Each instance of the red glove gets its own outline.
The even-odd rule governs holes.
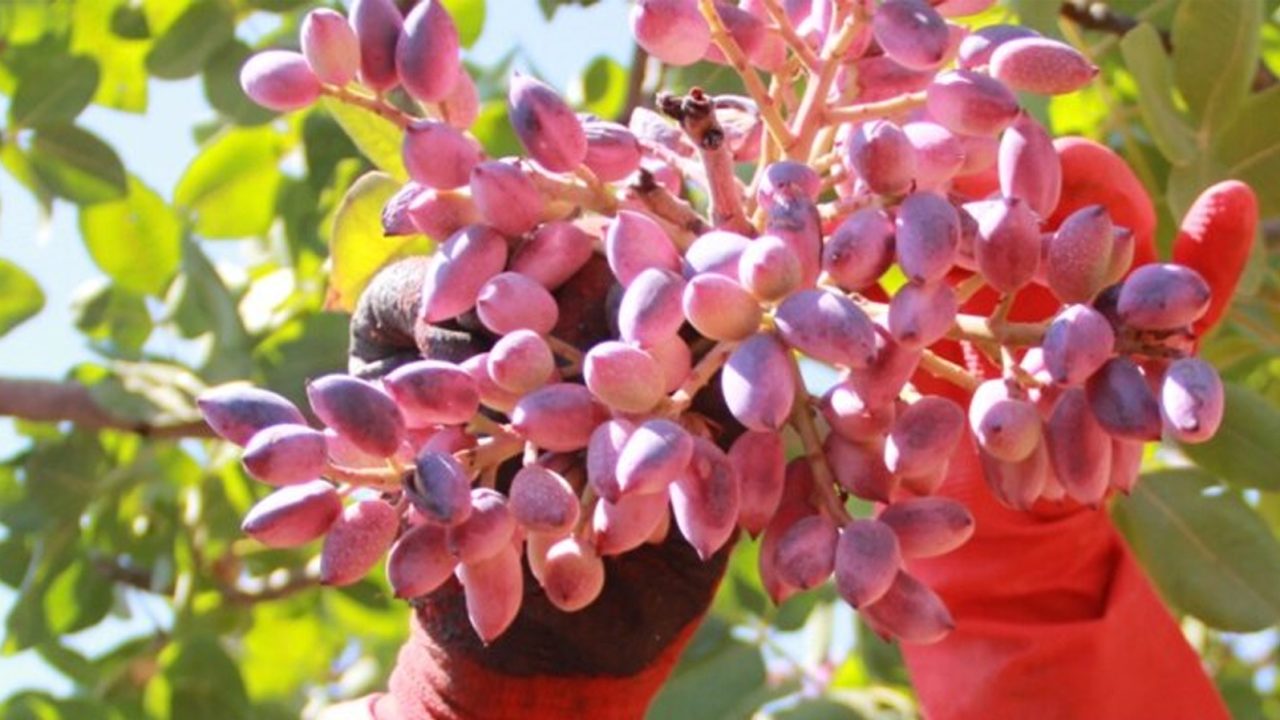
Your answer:
[[[942,596],[956,621],[956,630],[934,646],[903,646],[907,664],[927,716],[933,720],[1051,718],[1205,720],[1229,717],[1225,706],[1179,628],[1106,514],[1074,503],[1041,503],[1029,513],[1016,512],[999,505],[984,484],[974,448],[967,446],[952,460],[950,477],[940,493],[965,502],[976,518],[976,534],[965,546],[947,556],[911,562],[910,570]],[[1229,181],[1208,189],[1188,214],[1174,250],[1175,259],[1202,272],[1214,290],[1213,322],[1233,293],[1254,235],[1258,208],[1249,188]],[[1106,204],[1117,224],[1133,228],[1137,240],[1135,266],[1154,261],[1155,216],[1149,198],[1122,160],[1105,147],[1076,138],[1057,141],[1064,172],[1063,198],[1050,227],[1079,207],[1096,203]],[[1014,313],[1018,319],[1043,319],[1057,304],[1035,289],[1020,297]],[[976,298],[968,312],[987,312],[995,298]]]

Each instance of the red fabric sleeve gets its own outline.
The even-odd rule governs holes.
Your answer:
[[[701,620],[690,622],[648,668],[629,677],[543,676],[516,677],[493,672],[459,653],[447,653],[423,629],[415,617],[410,638],[401,649],[388,693],[379,693],[329,708],[319,720],[505,720],[512,717],[533,720],[636,720],[643,717]]]
[[[933,646],[903,646],[907,665],[929,720],[995,720],[1048,719],[1131,720],[1138,718],[1213,720],[1230,716],[1198,659],[1104,511],[1042,502],[1032,513],[1018,513],[997,505],[983,483],[975,454],[968,447],[954,458],[950,477],[942,492],[967,504],[977,519],[975,537],[948,556],[911,562],[909,569],[944,597],[957,623],[954,633]]]
[[[624,720],[643,718],[648,706],[671,671],[699,622],[691,622],[648,668],[636,675],[626,677],[546,676],[517,677],[498,674],[457,653],[445,653],[415,619],[411,636],[402,648],[390,684],[390,696],[376,705],[374,720],[497,720],[505,718]]]

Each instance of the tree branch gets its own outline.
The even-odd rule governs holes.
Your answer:
[[[111,410],[100,405],[87,387],[75,382],[0,378],[0,417],[9,417],[37,422],[70,422],[82,429],[91,430],[110,429],[133,433],[152,438],[215,437],[213,430],[202,421],[167,424],[153,424],[117,415]]]
[[[645,102],[646,96],[644,88],[647,77],[648,63],[649,56],[645,50],[636,44],[632,55],[628,80],[627,95],[625,105],[616,121],[625,125],[629,122],[632,112]]]

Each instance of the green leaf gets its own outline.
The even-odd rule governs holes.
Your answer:
[[[145,13],[139,6],[122,4],[116,6],[110,15],[110,30],[116,35],[122,38],[134,40],[144,40],[150,38],[150,30]]]
[[[177,270],[181,259],[181,221],[160,196],[145,186],[136,178],[130,178],[128,195],[124,200],[85,207],[80,214],[80,230],[87,248],[95,263],[121,287],[140,294],[158,295],[162,293]]]
[[[493,157],[500,157],[523,154],[523,149],[509,121],[505,100],[492,100],[482,103],[478,117],[472,128],[472,132],[482,144],[489,155]]]
[[[171,644],[160,655],[161,672],[147,684],[144,703],[149,716],[161,720],[248,720],[250,713],[248,698],[239,669],[220,644],[217,638],[211,635],[196,635]]]
[[[759,650],[754,646],[726,637],[711,650],[697,657],[686,658],[677,672],[663,687],[648,711],[647,718],[667,720],[710,720],[729,717],[739,700],[765,682],[765,666]]]
[[[264,124],[278,115],[250,100],[241,86],[239,77],[241,67],[253,51],[241,41],[234,40],[225,45],[210,61],[204,71],[202,78],[205,97],[213,108],[236,124],[248,126]]]
[[[714,599],[712,611],[727,621],[738,623],[747,623],[755,617],[764,616],[771,608],[769,601],[762,588],[758,573],[759,543],[742,540],[735,545],[723,579]]]
[[[155,41],[146,58],[146,67],[151,74],[161,79],[182,79],[199,73],[211,57],[233,37],[235,28],[234,21],[224,4],[216,0],[202,0],[189,6]]]
[[[1260,44],[1258,29],[1261,23],[1260,0],[1181,0],[1171,30],[1175,79],[1177,85],[1204,137],[1219,128],[1236,113],[1248,94],[1256,69]]]
[[[83,205],[115,200],[124,196],[127,190],[126,172],[122,162],[112,147],[91,133],[71,125],[46,125],[37,130],[30,155],[32,169],[42,183],[56,195]]]
[[[71,565],[51,581],[44,598],[44,611],[50,630],[56,634],[69,634],[96,625],[108,614],[114,600],[113,583],[102,574],[92,568],[86,559]]]
[[[173,308],[173,319],[181,333],[187,337],[197,337],[211,332],[214,346],[202,374],[211,384],[249,377],[252,367],[250,362],[251,340],[238,313],[237,304],[215,268],[198,244],[189,238],[185,238],[182,252],[182,272],[171,289],[171,295],[165,304]]]
[[[96,343],[105,345],[104,351],[112,355],[136,359],[154,327],[144,299],[141,295],[122,289],[103,278],[94,278],[77,290],[73,298],[71,308],[75,327]]]
[[[56,526],[44,528],[16,598],[5,620],[3,650],[6,654],[16,652],[45,642],[53,638],[44,611],[44,597],[51,581],[67,567],[76,560],[77,548],[75,541],[77,533],[71,519],[73,515],[61,517]],[[33,491],[38,484],[32,486]]]
[[[278,388],[295,403],[306,404],[305,387],[298,379],[318,376],[329,373],[346,371],[350,327],[349,318],[345,315],[334,313],[310,313],[296,318],[276,329],[261,341],[253,351],[253,360],[262,373],[266,386]]]
[[[538,0],[539,7],[543,13],[544,17],[550,20],[561,6],[575,6],[588,7],[595,4],[600,0]]]
[[[10,125],[14,127],[38,127],[52,123],[71,123],[91,101],[99,84],[99,67],[94,60],[85,56],[56,55],[41,63],[31,65],[19,77],[9,110]]]
[[[0,259],[0,337],[4,336],[14,328],[39,313],[45,305],[45,296],[38,283],[28,274],[18,266],[4,259]]]
[[[220,134],[207,143],[185,171],[176,188],[174,197],[175,205],[195,213],[195,230],[204,237],[219,239],[231,239],[265,235],[274,220],[276,192],[281,179],[278,163],[285,150],[285,144],[280,136],[269,128],[240,129],[236,128]]]
[[[378,168],[403,182],[409,178],[402,159],[403,131],[392,122],[370,111],[325,97],[321,102],[364,156]]]
[[[326,304],[326,308],[352,311],[362,291],[378,270],[394,259],[430,251],[430,243],[421,236],[387,237],[382,234],[381,213],[384,205],[400,187],[400,183],[385,173],[371,172],[359,178],[343,198],[336,213],[330,247],[331,266],[330,283]]]
[[[1280,477],[1277,473],[1280,461],[1280,411],[1265,398],[1245,386],[1229,382],[1225,384],[1225,411],[1222,425],[1212,439],[1204,443],[1181,445],[1183,452],[1200,467],[1236,487],[1280,491]]]
[[[1122,37],[1120,45],[1127,67],[1134,77],[1138,92],[1139,105],[1146,125],[1162,154],[1174,165],[1183,165],[1190,161],[1196,150],[1194,134],[1174,104],[1170,91],[1172,84],[1172,70],[1158,32],[1149,23],[1143,23]]]
[[[1009,0],[1009,4],[1018,16],[1021,24],[1032,28],[1043,34],[1056,37],[1060,34],[1057,26],[1059,5],[1055,2],[1047,2],[1043,0]]]
[[[1280,117],[1280,86],[1249,98],[1242,110],[1214,139],[1213,153],[1220,161],[1224,168],[1222,176],[1239,179],[1251,185],[1257,193],[1263,216],[1267,217],[1280,214],[1280,123],[1259,121],[1260,119]]]
[[[75,2],[73,9],[71,51],[95,58],[102,74],[93,101],[99,105],[141,114],[146,108],[148,96],[147,77],[144,61],[151,44],[145,41],[147,29],[145,16],[139,8],[119,0],[113,0],[106,2]],[[128,38],[113,28],[113,23],[118,16],[123,23],[130,14],[141,24],[140,28],[135,25],[133,32],[142,31],[142,38]]]
[[[38,478],[38,482],[30,482],[27,489],[29,496],[46,515],[60,523],[73,523],[93,497],[93,492],[105,474],[108,461],[97,435],[85,432],[74,432],[49,442],[41,443],[26,460],[25,468],[28,478]]]
[[[98,700],[72,699],[58,699],[42,693],[24,692],[8,699],[0,709],[0,714],[7,720],[113,720],[119,716]]]
[[[1133,493],[1112,508],[1136,555],[1170,603],[1218,629],[1244,632],[1261,630],[1280,621],[1280,545],[1260,517],[1234,493],[1215,487],[1212,478],[1192,468],[1145,474]]]
[[[486,17],[486,0],[443,0],[443,5],[449,12],[458,28],[461,45],[465,48],[469,48],[478,40],[482,33]]]
[[[586,111],[606,120],[614,119],[620,116],[626,105],[628,91],[629,73],[621,64],[606,56],[599,56],[590,63],[581,77],[579,92],[581,99],[579,103]]]
[[[240,663],[249,692],[253,698],[291,699],[298,689],[309,684],[322,684],[326,682],[332,658],[341,652],[345,640],[330,633],[318,619],[309,613],[300,613],[282,603],[260,603],[253,607],[253,627],[243,638],[244,656]]]
[[[327,188],[334,177],[335,170],[339,163],[345,160],[358,158],[360,152],[331,114],[318,109],[306,113],[301,122],[301,135],[307,170],[306,183],[318,194]]]

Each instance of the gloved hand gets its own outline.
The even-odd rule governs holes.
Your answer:
[[[552,606],[526,566],[523,599],[517,620],[490,645],[483,645],[469,624],[462,587],[455,578],[417,603],[409,639],[402,648],[386,694],[375,695],[328,709],[324,720],[422,720],[441,718],[557,718],[628,719],[642,717],[711,603],[728,558],[732,542],[704,563],[674,527],[661,544],[648,544],[617,557],[606,558],[606,581],[601,595],[587,607],[570,615]],[[421,356],[457,361],[486,348],[483,333],[460,325],[430,326],[417,322],[416,298],[421,295],[422,260],[407,260],[379,275],[363,296],[352,322],[352,372],[377,377]],[[608,334],[606,295],[613,279],[605,262],[598,257],[557,292],[562,314],[555,335],[585,349]],[[726,426],[736,426],[712,390],[698,396],[696,408]]]
[[[974,448],[966,444],[952,461],[950,475],[940,493],[966,503],[976,519],[976,535],[957,551],[937,558],[910,562],[910,569],[944,598],[957,624],[945,640],[930,646],[903,645],[908,668],[927,716],[933,720],[1012,720],[1026,718],[1209,720],[1228,717],[1227,710],[1179,628],[1105,512],[1067,500],[1057,504],[1041,500],[1030,512],[1016,512],[999,504],[984,483]],[[1210,282],[1214,295],[1210,309],[1195,331],[1202,337],[1220,317],[1231,297],[1254,238],[1258,210],[1251,190],[1241,183],[1227,181],[1205,191],[1184,220],[1174,248],[1174,260],[1196,269]],[[1122,160],[1101,145],[1070,138],[1057,143],[1064,170],[1063,200],[1050,223],[1051,228],[1077,208],[1098,202],[1106,206],[1117,223],[1134,229],[1137,240],[1135,266],[1155,260],[1155,217],[1149,198]],[[1043,320],[1056,304],[1029,292],[1014,310],[1016,319]],[[994,298],[978,296],[966,312],[988,312]]]

